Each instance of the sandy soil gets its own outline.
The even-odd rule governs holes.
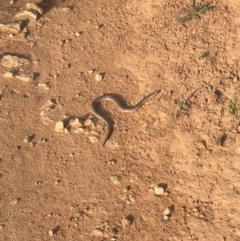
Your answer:
[[[240,97],[240,2],[236,0],[209,1],[216,8],[201,15],[201,19],[193,19],[181,24],[177,19],[192,2],[181,0],[109,0],[95,1],[57,0],[47,1],[50,5],[38,21],[30,20],[25,30],[16,36],[0,33],[0,58],[10,54],[29,59],[31,63],[16,70],[35,74],[34,80],[29,82],[2,76],[10,69],[0,66],[0,226],[0,240],[8,241],[17,240],[162,240],[234,241],[240,240],[240,133],[239,114],[231,115],[227,106],[230,100]],[[123,114],[113,103],[107,101],[101,104],[102,113],[115,121],[114,134],[104,148],[102,144],[107,133],[107,126],[91,113],[91,102],[103,93],[115,94],[130,105],[134,105],[146,95],[159,89],[160,93],[137,111]],[[65,125],[76,117],[86,125],[74,131],[68,128],[62,133],[54,131],[56,122],[63,121]],[[10,5],[8,1],[1,1],[0,8],[11,7],[24,7],[28,0],[19,0]],[[0,22],[13,20],[13,15],[1,13]],[[156,186],[163,187],[164,193],[156,196]],[[102,74],[103,79],[99,81],[94,80],[97,74]],[[168,207],[171,213],[164,218],[164,212]],[[46,82],[49,89],[41,87]]]

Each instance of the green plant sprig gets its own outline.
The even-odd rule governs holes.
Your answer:
[[[187,14],[183,16],[178,18],[179,21],[183,23],[184,22],[193,18],[199,18],[199,19],[201,18],[199,14],[203,13],[210,10],[214,8],[213,6],[210,6],[210,3],[201,4],[197,4],[196,1],[197,0],[193,0],[193,4],[191,9],[186,9],[186,12]]]

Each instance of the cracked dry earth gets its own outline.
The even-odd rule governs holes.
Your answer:
[[[183,14],[185,8],[191,7],[192,1],[176,0],[109,0],[95,1],[57,0],[48,2],[48,8],[37,21],[31,19],[23,31],[16,35],[0,33],[0,61],[7,55],[28,59],[30,63],[14,70],[34,74],[20,79],[3,66],[0,67],[0,240],[8,241],[17,240],[148,240],[240,241],[240,139],[239,112],[232,116],[229,112],[229,101],[240,97],[240,2],[236,0],[213,0],[208,2],[215,8],[200,15],[201,19],[192,19],[182,24],[176,19]],[[123,114],[113,103],[106,101],[99,106],[103,114],[115,121],[114,133],[104,148],[102,144],[107,133],[107,126],[91,113],[91,102],[103,93],[113,93],[130,105],[134,105],[146,95],[159,89],[160,93],[137,111]],[[27,0],[12,1],[1,1],[0,8],[20,8],[26,6]],[[14,15],[0,13],[0,22],[13,21]]]

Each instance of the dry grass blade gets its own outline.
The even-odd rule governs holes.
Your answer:
[[[186,10],[187,14],[183,16],[178,19],[180,22],[184,22],[193,18],[193,17],[196,18],[202,18],[198,15],[200,14],[210,10],[214,8],[213,6],[210,6],[210,3],[200,4],[197,5],[196,2],[196,0],[193,0],[193,2],[192,9],[190,9]]]

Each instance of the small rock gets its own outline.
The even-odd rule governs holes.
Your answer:
[[[1,224],[0,226],[0,230],[2,230],[4,227],[5,226]]]
[[[130,226],[131,224],[130,220],[129,220],[125,218],[122,220],[122,224],[123,228],[126,228]]]
[[[95,136],[89,136],[89,138],[87,139],[89,139],[91,143],[97,143],[99,141],[97,137]]]
[[[34,77],[34,73],[26,73],[28,74],[22,73],[24,74],[19,74],[15,75],[16,78],[23,81],[28,82],[33,81]]]
[[[79,128],[82,127],[82,123],[80,122],[78,118],[76,118],[71,120],[70,120],[69,124],[71,128],[71,130],[75,131]]]
[[[84,126],[91,126],[92,124],[92,120],[91,119],[87,119],[84,123]]]
[[[168,220],[169,218],[169,216],[165,215],[164,216],[164,220]]]
[[[14,76],[15,75],[11,72],[5,72],[3,75],[3,77],[8,78],[13,78]]]
[[[129,195],[129,201],[132,203],[136,201],[135,196],[133,195]]]
[[[62,12],[72,12],[72,9],[69,7],[62,7],[60,8],[57,9],[64,11]]]
[[[128,215],[127,217],[123,218],[122,222],[122,226],[123,228],[127,228],[133,223],[134,219],[132,215]]]
[[[66,63],[65,66],[65,68],[70,68],[71,66],[71,64],[70,63]]]
[[[23,141],[25,143],[29,143],[30,141],[30,137],[28,136],[26,136]]]
[[[119,185],[120,184],[120,180],[121,180],[119,176],[111,176],[110,178],[114,185]]]
[[[155,194],[158,195],[163,195],[164,193],[164,189],[161,187],[158,186],[154,187]]]
[[[35,184],[36,186],[42,184],[42,181],[39,181],[35,182]]]
[[[50,237],[51,235],[51,238],[54,234],[54,233],[51,229],[48,233]]]
[[[47,109],[45,108],[49,109],[47,108],[54,109],[56,104],[56,103],[53,102],[55,101],[49,100],[45,103],[47,104],[45,104],[40,108],[43,109]]]
[[[80,127],[81,128],[77,128],[76,130],[73,131],[76,133],[83,133],[84,131],[84,129]]]
[[[170,217],[172,213],[171,209],[170,208],[166,208],[163,213],[164,216],[164,220],[168,220]]]
[[[96,237],[100,238],[104,236],[103,233],[103,231],[99,229],[95,229],[93,232],[93,235]]]
[[[19,202],[19,199],[15,198],[17,199],[15,199],[11,201],[11,205],[14,206]]]
[[[238,79],[237,76],[234,76],[233,78],[233,82],[236,83],[237,83]]]
[[[10,68],[14,68],[25,65],[29,64],[30,62],[29,60],[25,58],[21,58],[13,55],[7,55],[3,56],[1,60],[1,64],[3,67]]]
[[[102,74],[99,74],[95,75],[95,80],[98,82],[102,80],[103,79],[103,75]]]
[[[90,132],[92,135],[99,136],[99,133],[96,131],[92,131]]]
[[[26,10],[21,11],[15,15],[15,18],[19,19],[24,18],[30,18],[36,20],[39,18],[39,13],[37,11],[30,9]]]
[[[166,208],[163,213],[165,215],[170,215],[171,213],[171,209],[170,208]]]
[[[27,3],[26,6],[27,9],[31,9],[36,11],[41,15],[45,14],[44,13],[44,9],[39,6],[35,3]]]
[[[95,29],[99,29],[103,27],[105,25],[101,24],[98,24],[100,25],[95,26]]]
[[[43,87],[44,89],[49,90],[50,88],[48,84],[46,83],[38,83],[39,88],[40,87]]]
[[[92,69],[86,72],[89,74],[91,74],[95,71]]]
[[[57,132],[64,132],[64,123],[62,121],[57,121],[59,122],[56,122],[54,131],[55,130]]]
[[[55,184],[57,185],[62,181],[59,180],[54,181]]]
[[[10,33],[11,34],[16,34],[20,33],[23,27],[25,20],[19,20],[15,21],[10,21],[2,24],[1,22],[0,25],[0,32]]]
[[[41,142],[44,143],[45,143],[49,140],[46,138],[41,138]]]
[[[77,37],[78,37],[83,33],[79,32],[76,32],[75,35]]]

